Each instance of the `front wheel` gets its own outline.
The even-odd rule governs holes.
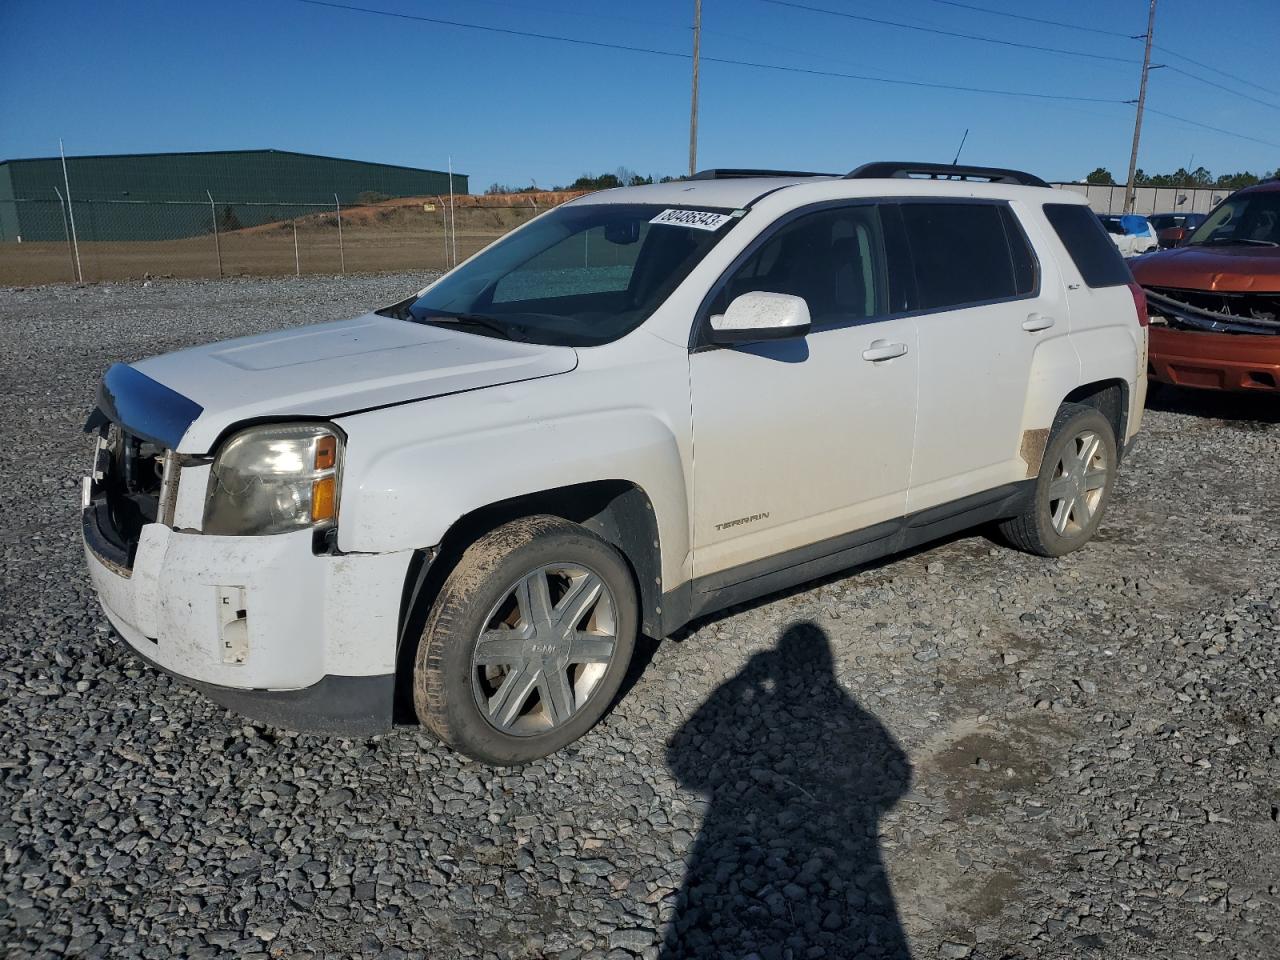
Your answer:
[[[553,516],[536,516],[513,521],[486,534],[468,548],[446,580],[425,624],[414,665],[414,702],[419,721],[442,742],[476,759],[499,765],[518,764],[549,755],[582,736],[606,713],[619,689],[634,650],[638,621],[636,592],[628,566],[616,550],[580,526]]]
[[[1015,547],[1040,556],[1057,557],[1078,549],[1091,539],[1101,523],[1110,495],[1118,462],[1116,438],[1111,423],[1095,407],[1072,403],[1063,405],[1053,425],[1030,503],[1020,515],[1000,524],[1000,533]]]

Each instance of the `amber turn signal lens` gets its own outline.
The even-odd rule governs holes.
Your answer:
[[[334,476],[328,476],[314,481],[312,489],[311,508],[311,518],[313,522],[320,522],[334,519],[336,514],[336,482]]]
[[[335,466],[337,447],[336,438],[332,436],[323,436],[317,439],[314,467],[318,470],[331,469]]]

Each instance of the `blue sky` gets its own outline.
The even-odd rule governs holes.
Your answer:
[[[70,154],[270,147],[443,169],[449,155],[478,192],[494,181],[547,186],[623,165],[646,174],[683,174],[688,162],[689,60],[511,36],[312,6],[293,0],[223,0],[201,3],[146,0],[0,0],[0,158],[54,155],[61,135]],[[760,166],[843,171],[871,159],[950,160],[967,126],[964,161],[1025,168],[1051,179],[1079,178],[1099,164],[1124,177],[1132,134],[1133,106],[1038,100],[896,86],[703,62],[698,166]],[[816,13],[762,0],[703,0],[703,56],[911,80],[1123,100],[1136,97],[1142,48],[1137,40],[1022,22],[928,0],[795,0],[810,6],[1136,61],[1094,60],[953,39]],[[370,8],[682,53],[690,50],[693,0],[602,3],[586,0],[334,0]],[[1155,43],[1279,92],[1273,44],[1280,35],[1280,4],[1272,0],[1222,0],[1211,8],[1191,0],[1161,0]],[[1233,90],[1220,90],[1165,69],[1152,72],[1151,108],[1280,144],[1280,96],[1157,51],[1152,62],[1180,65]],[[1280,168],[1280,149],[1147,114],[1139,165],[1149,171],[1173,170],[1193,159],[1216,173]],[[968,0],[980,6],[1137,35],[1145,29],[1147,0]]]

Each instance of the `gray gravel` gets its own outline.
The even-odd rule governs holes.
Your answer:
[[[251,725],[132,659],[101,617],[82,570],[75,489],[89,449],[79,430],[97,377],[106,364],[248,331],[351,314],[414,289],[421,276],[154,283],[0,291],[0,571],[0,690],[3,887],[0,929],[5,956],[649,958],[986,957],[1277,957],[1280,944],[1280,411],[1275,405],[1168,394],[1148,415],[1144,439],[1125,468],[1099,541],[1059,561],[1028,558],[974,536],[731,611],[644,652],[649,661],[608,721],[561,755],[517,772],[494,772],[440,749],[415,727],[370,740],[327,740]]]

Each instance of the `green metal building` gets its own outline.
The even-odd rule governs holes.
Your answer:
[[[212,232],[214,216],[221,228],[245,227],[313,212],[321,206],[333,207],[336,198],[345,207],[388,197],[448,195],[451,177],[445,172],[268,149],[258,150],[84,156],[66,158],[77,233],[82,240],[163,240]],[[69,221],[61,159],[53,157],[0,161],[0,241],[61,241],[66,238]],[[468,193],[468,176],[455,172],[451,180],[455,194]]]

